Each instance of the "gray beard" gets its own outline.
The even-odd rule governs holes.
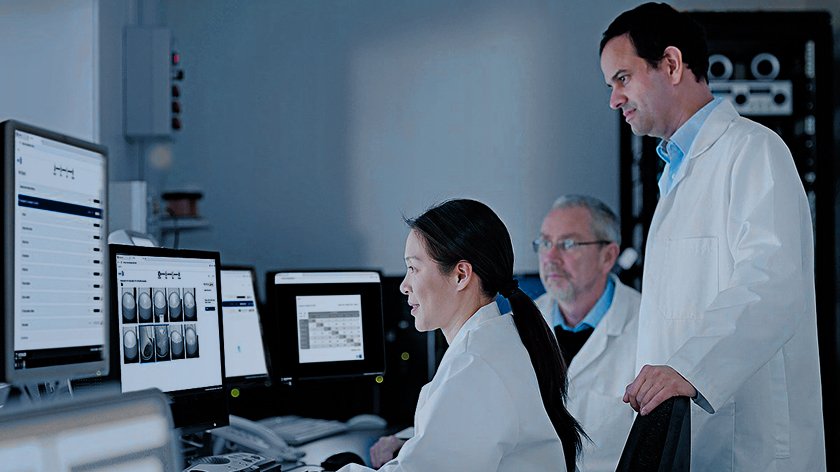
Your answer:
[[[552,290],[551,294],[555,300],[560,301],[566,303],[570,303],[576,300],[578,293],[577,289],[572,284],[568,284],[567,288],[557,288]]]

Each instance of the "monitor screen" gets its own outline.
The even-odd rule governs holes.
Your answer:
[[[374,375],[383,373],[385,369],[381,282],[378,272],[281,272],[275,274],[275,315],[278,326],[273,352],[279,358],[271,360],[280,381],[297,379],[342,376]]]
[[[112,314],[112,355],[120,361],[113,364],[123,393],[150,388],[157,388],[173,397],[173,418],[177,427],[198,429],[227,424],[227,402],[223,387],[224,373],[223,336],[220,308],[219,253],[213,252],[113,245],[111,251],[113,309]]]
[[[227,379],[235,381],[264,380],[268,377],[268,371],[262,333],[260,316],[256,292],[255,272],[253,268],[243,267],[224,267],[221,272],[222,311],[223,315],[225,356],[225,370]]]
[[[166,400],[160,392],[148,391],[105,397],[93,397],[42,405],[38,408],[21,409],[0,416],[0,462],[2,470],[71,472],[76,471],[137,471],[162,472],[181,469],[180,454],[173,437],[172,423]]]
[[[0,379],[12,384],[24,384],[102,375],[107,374],[106,321],[104,316],[108,306],[107,228],[106,224],[107,180],[106,151],[104,147],[13,121],[2,122],[3,177],[2,194],[4,226],[2,259],[3,321],[1,325],[3,343]]]

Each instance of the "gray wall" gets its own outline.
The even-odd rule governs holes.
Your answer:
[[[598,67],[597,46],[601,32],[615,15],[639,2],[606,0],[560,2],[555,0],[414,1],[374,0],[285,1],[181,0],[161,3],[161,20],[173,30],[187,75],[183,88],[184,128],[171,145],[171,169],[150,172],[151,185],[160,189],[197,188],[205,193],[199,209],[213,227],[181,235],[181,245],[220,249],[226,261],[256,264],[259,268],[361,266],[383,268],[387,274],[403,272],[402,256],[406,230],[400,216],[411,216],[448,197],[472,197],[486,202],[498,212],[512,233],[519,271],[535,271],[538,263],[528,246],[554,196],[566,192],[588,192],[618,207],[617,116],[607,108],[608,92]],[[828,8],[839,14],[837,2],[775,2],[769,8]],[[676,2],[679,8],[722,9],[732,2]],[[768,1],[741,2],[741,8],[768,7]]]
[[[406,230],[400,216],[415,215],[433,203],[452,197],[478,197],[496,210],[512,231],[519,270],[536,270],[536,259],[528,247],[546,210],[559,192],[588,192],[618,205],[617,119],[606,105],[607,91],[600,76],[596,45],[606,20],[595,15],[572,14],[561,2],[474,2],[369,0],[365,1],[287,2],[182,1],[165,3],[165,22],[174,32],[187,74],[183,97],[185,127],[172,144],[173,167],[158,182],[162,188],[196,185],[206,193],[199,206],[212,225],[211,230],[181,235],[182,245],[222,249],[223,259],[257,264],[260,268],[358,266],[383,268],[388,274],[404,271],[402,256]],[[589,8],[614,14],[614,2],[603,1]]]
[[[414,216],[436,201],[461,196],[481,199],[497,210],[512,232],[519,271],[536,271],[536,259],[528,248],[545,210],[559,192],[586,192],[618,206],[617,117],[606,107],[608,93],[598,68],[597,43],[601,32],[617,13],[639,2],[619,0],[567,1],[550,0],[418,1],[401,0],[72,0],[0,1],[0,41],[0,58],[7,67],[0,77],[0,118],[12,117],[106,144],[111,152],[111,177],[115,180],[146,178],[153,192],[194,187],[205,192],[199,208],[212,227],[181,234],[181,246],[221,250],[225,262],[256,264],[261,272],[270,268],[365,266],[400,274],[405,229],[400,216]],[[184,130],[168,143],[132,143],[123,138],[123,27],[131,23],[170,26],[187,75],[183,84]],[[747,0],[737,8],[826,9],[840,17],[840,1]],[[681,1],[674,4],[683,9],[728,9],[732,1]]]
[[[123,137],[123,27],[136,21],[136,1],[126,0],[0,0],[0,64],[4,65],[0,80],[0,120],[14,119],[86,140],[102,143],[109,147],[109,175],[112,180],[137,179],[141,162],[137,143],[127,142]]]
[[[125,26],[129,24],[137,24],[137,13],[136,2],[125,0],[106,0],[99,3],[98,43],[99,51],[99,103],[98,118],[101,141],[109,147],[109,173],[112,181],[132,180],[140,178],[142,161],[138,143],[130,142],[124,139],[123,52],[124,45],[123,32]]]
[[[38,1],[16,0],[3,0],[0,4],[0,61],[2,68],[0,75],[0,120],[14,119],[87,140],[99,140],[98,118],[99,92],[96,79],[99,67],[97,34],[98,30],[98,2],[94,0],[42,0]]]

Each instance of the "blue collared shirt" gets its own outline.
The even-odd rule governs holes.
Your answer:
[[[566,331],[577,332],[581,331],[587,327],[595,328],[610,308],[613,298],[615,290],[615,282],[608,276],[604,292],[592,308],[576,327],[572,328],[567,325],[564,317],[557,303],[553,303],[552,316],[554,326],[559,326]]]
[[[674,133],[669,140],[661,140],[656,149],[657,153],[668,165],[659,180],[660,197],[664,197],[685,174],[680,172],[683,168],[682,164],[687,153],[690,149],[702,126],[715,107],[722,102],[723,98],[715,98],[699,110]]]

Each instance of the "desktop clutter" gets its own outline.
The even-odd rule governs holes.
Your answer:
[[[154,237],[131,231],[108,233],[107,148],[15,121],[0,122],[0,143],[4,153],[3,206],[13,209],[4,228],[3,315],[0,360],[0,459],[33,470],[73,470],[103,468],[205,471],[268,470],[334,470],[348,463],[363,463],[370,444],[389,427],[384,419],[366,412],[377,411],[372,388],[385,369],[381,275],[376,271],[296,271],[271,273],[267,281],[269,304],[259,303],[255,268],[222,265],[220,252],[158,247]],[[321,418],[341,418],[341,410],[356,415],[345,421]]]

